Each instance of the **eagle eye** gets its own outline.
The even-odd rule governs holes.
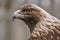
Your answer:
[[[22,12],[32,12],[34,10],[32,9],[22,9]]]

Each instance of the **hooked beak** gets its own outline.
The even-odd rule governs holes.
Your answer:
[[[24,15],[20,14],[20,10],[15,11],[12,15],[12,19],[14,22],[14,19],[24,19]]]

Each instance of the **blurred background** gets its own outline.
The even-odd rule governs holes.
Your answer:
[[[22,21],[17,19],[14,21],[12,21],[12,13],[19,8],[20,8],[20,6],[27,4],[35,4],[46,10],[47,12],[56,17],[60,19],[60,0],[0,0],[0,40],[27,40],[29,37],[29,29],[26,24]]]

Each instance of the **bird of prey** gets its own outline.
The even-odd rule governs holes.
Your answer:
[[[51,15],[43,9],[40,7],[34,4],[28,4],[21,6],[21,7],[11,15],[13,15],[13,17],[11,18],[15,19],[19,19],[25,22],[26,25],[28,25],[28,27],[30,30],[30,38],[27,40],[60,40],[60,20],[55,17]]]

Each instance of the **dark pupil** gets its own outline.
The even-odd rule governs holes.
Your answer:
[[[24,9],[21,11],[26,12],[32,12],[32,9]]]

